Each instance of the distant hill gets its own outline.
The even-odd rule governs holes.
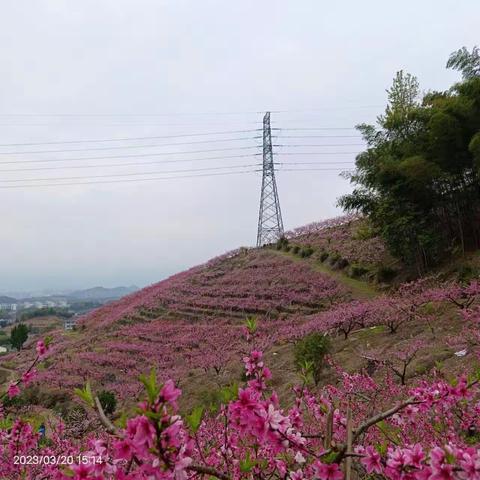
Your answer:
[[[122,286],[111,288],[107,288],[98,286],[88,289],[75,291],[68,294],[69,298],[81,300],[98,300],[117,299],[134,292],[140,289],[136,286],[130,286],[128,287]]]
[[[7,296],[0,296],[0,303],[11,304],[11,303],[15,303],[18,301],[15,298]]]

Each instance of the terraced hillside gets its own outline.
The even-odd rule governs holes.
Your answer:
[[[262,249],[241,249],[176,275],[103,307],[82,318],[75,332],[54,332],[52,354],[40,374],[41,390],[60,391],[71,397],[74,387],[83,386],[88,379],[96,390],[112,390],[121,401],[131,402],[140,392],[139,375],[155,367],[161,379],[174,378],[184,391],[183,402],[206,394],[219,386],[242,379],[240,359],[252,348],[245,336],[245,318],[255,318],[258,325],[254,345],[266,353],[273,371],[275,388],[283,395],[300,378],[294,359],[294,344],[307,335],[318,332],[332,337],[331,357],[343,368],[351,372],[360,371],[383,358],[393,358],[397,369],[401,367],[403,356],[413,355],[407,372],[410,377],[427,373],[439,362],[446,362],[450,370],[463,369],[471,362],[476,335],[471,323],[464,321],[453,298],[469,298],[475,304],[478,291],[464,292],[460,286],[440,285],[437,280],[426,279],[404,285],[396,292],[383,293],[375,288],[374,279],[365,275],[354,278],[348,267],[361,264],[373,269],[389,258],[378,239],[370,235],[359,235],[366,227],[361,219],[343,218],[309,226],[288,235],[288,241]],[[33,352],[28,350],[6,359],[10,369],[26,366]],[[334,369],[324,371],[322,383],[335,382]],[[326,259],[333,257],[335,251],[347,264],[342,268]],[[465,356],[455,356],[455,352],[466,348],[473,349]]]
[[[231,359],[236,358],[248,348],[243,340],[242,330],[246,316],[256,316],[260,328],[263,348],[268,348],[277,341],[281,327],[295,323],[298,317],[326,310],[339,301],[346,301],[350,296],[349,290],[327,275],[317,271],[310,265],[268,250],[249,250],[243,249],[172,277],[97,310],[82,319],[77,331],[72,333],[57,332],[54,336],[55,361],[41,372],[42,384],[71,390],[89,379],[95,386],[115,391],[122,398],[130,398],[138,392],[138,376],[152,366],[156,367],[162,378],[170,377],[179,380],[201,373],[221,375]]]

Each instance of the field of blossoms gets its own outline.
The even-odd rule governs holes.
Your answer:
[[[320,222],[315,222],[293,230],[286,233],[286,237],[292,246],[297,245],[301,247],[310,247],[314,250],[317,257],[323,254],[331,261],[343,260],[351,264],[366,266],[373,266],[395,261],[389,255],[382,240],[371,230],[365,220],[355,215],[346,215]]]
[[[480,479],[480,356],[480,282],[474,279],[463,283],[429,276],[385,291],[358,292],[341,274],[333,276],[314,266],[320,261],[273,248],[237,250],[174,276],[99,309],[82,318],[75,333],[55,332],[49,341],[33,343],[21,353],[2,358],[16,371],[2,397],[8,399],[0,413],[0,478],[149,479],[328,479]],[[364,250],[354,252],[356,261],[372,247],[374,239],[347,239],[358,227],[358,218],[341,218],[288,234],[291,242],[308,237],[309,244],[321,246],[326,240],[347,258],[350,243],[363,245]],[[293,351],[295,344],[313,333],[329,337],[332,346],[316,382],[309,364],[295,365]],[[79,428],[72,430],[72,420],[45,408],[45,396],[28,394],[35,388],[53,395],[61,391],[86,411]],[[108,418],[96,395],[103,390],[114,392],[127,417]],[[38,458],[39,454],[54,458],[66,453],[67,464],[14,464],[7,459],[20,455]],[[44,443],[29,420],[35,408],[49,421],[49,442]],[[198,390],[216,392],[220,406],[212,411],[196,394]],[[14,403],[25,396],[33,403],[27,407]],[[84,456],[101,459],[96,462],[80,462]]]
[[[349,291],[328,276],[315,271],[307,265],[278,255],[268,250],[242,250],[181,273],[97,310],[81,319],[77,332],[70,334],[59,332],[54,337],[55,362],[39,373],[42,384],[69,390],[84,384],[87,378],[94,384],[113,391],[122,399],[130,399],[139,393],[138,376],[152,366],[156,367],[161,378],[171,377],[180,380],[195,374],[221,375],[230,361],[246,351],[241,335],[245,318],[251,316],[258,319],[262,340],[262,348],[268,348],[278,340],[279,325],[289,324],[300,315],[307,315],[328,309],[334,304],[349,299]]]

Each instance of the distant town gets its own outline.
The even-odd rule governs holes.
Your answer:
[[[59,329],[70,331],[75,330],[77,319],[82,315],[109,302],[113,301],[139,289],[135,286],[129,287],[118,287],[112,288],[98,287],[72,292],[67,295],[53,295],[40,297],[16,298],[6,295],[0,295],[0,354],[10,351],[12,347],[10,339],[12,330],[19,325],[27,325],[29,337]]]

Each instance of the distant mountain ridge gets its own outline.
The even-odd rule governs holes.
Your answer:
[[[0,304],[13,304],[17,302],[17,301],[15,298],[7,296],[0,296]]]
[[[72,292],[67,295],[70,299],[71,298],[82,300],[99,300],[114,299],[119,298],[139,290],[139,287],[134,285],[126,287],[124,286],[109,288],[99,286],[83,290],[80,290]]]

